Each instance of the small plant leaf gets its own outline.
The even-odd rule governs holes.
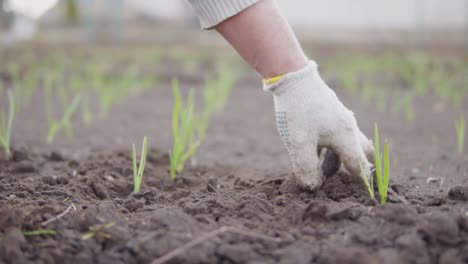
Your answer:
[[[133,143],[132,150],[133,172],[134,188],[134,193],[138,193],[140,191],[141,183],[143,178],[146,161],[147,151],[147,138],[146,135],[143,139],[141,156],[140,157],[140,162],[137,169],[137,165],[136,148],[134,144]]]
[[[379,190],[382,188],[382,174],[381,169],[382,171],[381,162],[381,156],[379,144],[379,132],[377,124],[375,124],[374,131],[374,154],[375,164],[376,176],[377,186]]]
[[[370,177],[372,180],[372,175],[368,175],[367,176],[362,166],[362,164],[361,162],[359,163],[360,167],[360,174],[362,179],[369,194],[373,199],[375,198],[374,191],[372,185],[369,183],[368,178],[370,176]]]
[[[379,191],[381,199],[381,204],[385,204],[386,202],[388,189],[388,185],[390,174],[390,167],[388,143],[386,141],[384,144],[384,151],[383,156],[384,166],[383,182],[381,191],[379,188]]]
[[[143,177],[144,170],[146,162],[147,150],[147,137],[144,137],[142,146],[142,150],[141,154],[139,167],[138,172],[138,178],[139,178],[141,182],[141,180]]]
[[[29,236],[46,235],[55,235],[57,231],[45,229],[38,229],[40,230],[26,231],[22,232],[24,236]]]

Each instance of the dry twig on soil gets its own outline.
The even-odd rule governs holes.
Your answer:
[[[260,234],[257,234],[249,231],[245,231],[234,227],[223,226],[218,229],[214,230],[203,235],[196,239],[189,242],[182,246],[177,248],[158,258],[152,261],[152,264],[160,264],[165,263],[177,256],[198,245],[204,242],[221,234],[230,232],[231,233],[239,234],[245,236],[267,240],[275,242],[279,242],[282,240],[275,238],[271,237]]]
[[[45,226],[63,217],[68,214],[71,210],[72,209],[76,210],[76,208],[74,204],[72,204],[68,206],[63,212],[56,216],[41,223],[41,226]]]

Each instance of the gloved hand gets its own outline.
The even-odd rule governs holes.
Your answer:
[[[279,133],[290,155],[294,173],[300,186],[310,190],[318,188],[323,182],[321,167],[324,158],[318,151],[323,147],[330,148],[339,156],[345,167],[351,174],[360,175],[362,165],[365,175],[370,175],[371,163],[368,161],[373,161],[373,145],[359,129],[353,112],[347,109],[340,101],[333,90],[326,85],[319,75],[317,65],[314,61],[309,61],[308,65],[302,69],[282,76],[264,81],[264,90],[272,92],[276,111],[276,122]]]

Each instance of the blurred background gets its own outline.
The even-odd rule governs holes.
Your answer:
[[[468,0],[441,1],[437,0],[395,0],[391,1],[359,0],[350,1],[344,0],[312,1],[306,0],[277,0],[286,16],[301,37],[316,41],[341,43],[411,45],[429,46],[440,45],[447,47],[468,48]],[[188,5],[182,0],[165,1],[161,0],[39,0],[32,1],[24,0],[0,0],[0,42],[5,44],[36,37],[47,33],[49,40],[53,36],[62,40],[111,41],[119,41],[136,39],[163,40],[162,36],[155,33],[156,28],[172,29],[176,28],[197,29],[198,24]]]

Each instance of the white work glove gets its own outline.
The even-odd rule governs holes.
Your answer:
[[[323,183],[322,164],[324,155],[320,155],[319,150],[325,147],[331,149],[338,155],[348,171],[354,175],[360,175],[362,166],[364,175],[370,175],[371,163],[373,159],[373,145],[359,129],[353,112],[347,109],[340,101],[333,90],[326,85],[319,75],[317,65],[314,61],[309,61],[308,65],[302,69],[282,76],[280,80],[268,85],[268,80],[264,82],[264,90],[272,92],[276,111],[276,122],[279,133],[289,153],[293,167],[293,171],[298,182],[301,187],[311,190],[317,189]]]

